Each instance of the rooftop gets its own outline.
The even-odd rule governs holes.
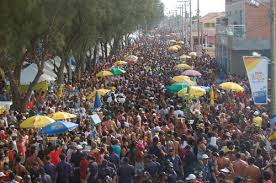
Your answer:
[[[203,23],[216,23],[216,19],[221,17],[225,16],[225,12],[211,12],[207,14],[201,18],[200,17],[200,22]]]

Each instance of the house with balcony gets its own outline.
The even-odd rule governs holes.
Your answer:
[[[226,0],[226,6],[225,8],[226,12],[225,17],[218,18],[216,21],[216,58],[221,67],[227,72],[244,76],[246,75],[246,71],[243,62],[243,56],[250,56],[254,51],[264,56],[270,57],[271,40],[270,11],[269,12],[270,7],[269,0],[261,0],[261,4],[257,1],[247,0]]]

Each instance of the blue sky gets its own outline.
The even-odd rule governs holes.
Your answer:
[[[200,0],[200,14],[203,15],[207,14],[209,12],[220,12],[224,11],[225,7],[225,0]],[[161,0],[165,5],[165,12],[176,9],[176,8],[179,4],[180,3],[176,2],[180,0]],[[192,0],[192,6],[193,14],[195,14],[197,6],[197,0]]]

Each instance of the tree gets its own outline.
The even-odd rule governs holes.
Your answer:
[[[18,0],[12,1],[1,1],[0,14],[1,25],[0,32],[0,36],[2,40],[0,47],[0,67],[4,68],[6,77],[10,82],[10,88],[12,96],[13,108],[19,111],[25,111],[25,106],[31,95],[34,86],[39,80],[41,75],[43,74],[44,64],[50,57],[50,52],[62,45],[62,36],[54,31],[55,27],[53,26],[56,21],[60,21],[62,17],[57,13],[61,6],[55,6],[60,1],[53,0],[28,0],[24,1]],[[27,91],[21,91],[20,88],[21,71],[25,64],[35,64],[37,67],[37,72],[35,78],[29,85]],[[66,2],[62,0],[61,1]]]

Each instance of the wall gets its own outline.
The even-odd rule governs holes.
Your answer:
[[[259,7],[251,6],[253,5],[246,4],[246,32],[247,38],[263,38],[265,39],[270,37],[270,20],[269,15],[270,13],[269,8],[270,10],[269,6],[260,5]]]
[[[225,9],[226,11],[226,17],[228,17],[228,24],[231,25],[235,25],[233,24],[239,25],[243,25],[245,20],[244,17],[245,17],[245,13],[244,8],[245,8],[244,4],[244,0],[240,0],[236,1],[232,1],[231,3],[226,3]]]

